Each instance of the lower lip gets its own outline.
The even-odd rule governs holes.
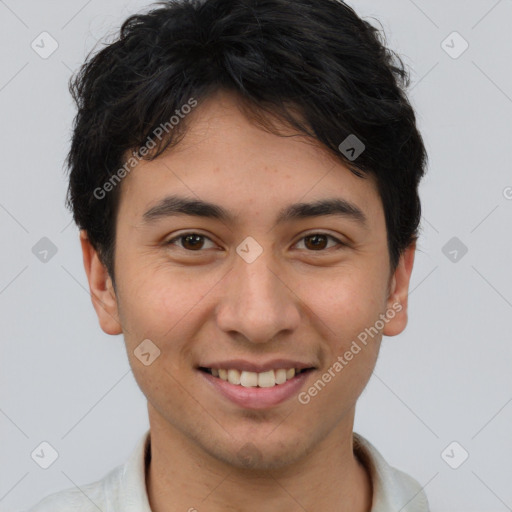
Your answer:
[[[224,396],[237,405],[249,409],[265,409],[277,405],[298,394],[305,381],[313,370],[308,370],[299,374],[282,384],[279,384],[272,387],[247,387],[232,384],[201,370],[198,370],[200,374]]]

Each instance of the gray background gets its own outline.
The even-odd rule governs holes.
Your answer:
[[[412,278],[409,327],[400,337],[385,338],[376,370],[357,407],[355,430],[368,438],[391,464],[413,475],[424,487],[434,511],[512,511],[512,374],[511,369],[512,257],[512,176],[510,160],[512,108],[512,4],[511,0],[432,1],[420,0],[350,1],[359,14],[380,19],[391,47],[399,52],[412,70],[411,96],[430,157],[429,173],[421,187],[424,212],[421,237]],[[149,4],[143,1],[57,0],[52,1],[0,0],[0,58],[1,163],[0,222],[2,243],[0,273],[1,349],[0,358],[0,510],[13,511],[28,507],[49,492],[94,481],[125,460],[148,425],[145,401],[130,372],[122,338],[105,335],[100,329],[89,296],[76,229],[64,204],[66,178],[63,163],[68,147],[74,108],[67,90],[67,80],[99,38],[113,32],[128,15]],[[44,440],[54,446],[60,456],[50,468],[43,470],[29,456]],[[60,45],[48,59],[41,58],[30,46],[46,30]],[[58,250],[45,264],[31,250],[42,237],[47,236]],[[455,59],[464,44],[453,32],[457,31],[470,47]],[[470,457],[456,469],[448,466],[460,463],[464,449]],[[445,246],[455,236],[460,247]],[[463,256],[461,243],[469,250]]]

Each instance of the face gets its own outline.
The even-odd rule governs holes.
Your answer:
[[[357,177],[320,147],[299,136],[281,137],[258,128],[239,111],[234,98],[225,93],[212,97],[189,116],[187,134],[180,144],[152,162],[142,161],[123,180],[117,222],[115,266],[116,290],[83,233],[84,261],[101,327],[109,334],[123,333],[133,373],[148,402],[151,424],[191,441],[199,452],[238,467],[275,468],[296,462],[338,431],[351,432],[355,405],[375,366],[382,334],[395,335],[405,328],[408,286],[415,248],[406,250],[395,272],[390,269],[383,207],[373,179]],[[186,209],[186,200],[207,202],[218,207]],[[311,204],[332,201],[323,209],[291,207],[297,203]],[[240,377],[247,386],[226,382],[221,378],[227,368],[233,383]],[[292,378],[291,368],[307,369]]]

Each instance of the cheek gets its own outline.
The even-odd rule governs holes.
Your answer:
[[[352,279],[329,280],[324,294],[316,294],[309,304],[317,317],[315,328],[323,338],[323,358],[321,368],[311,386],[306,392],[313,402],[313,396],[319,411],[323,411],[334,403],[338,405],[331,410],[332,418],[338,418],[354,405],[370,378],[377,360],[382,336],[380,332],[368,334],[378,319],[382,309],[384,293],[382,285],[378,280],[358,280],[354,275]]]
[[[341,347],[347,342],[349,337],[356,336],[364,329],[374,324],[385,305],[385,283],[380,273],[373,274],[366,269],[349,268],[335,275],[331,273],[321,280],[317,280],[314,288],[309,287],[308,296],[308,304],[311,308],[321,319],[325,324],[330,339],[337,340]]]
[[[193,336],[193,330],[200,320],[197,315],[201,315],[205,305],[203,300],[219,279],[217,275],[205,274],[201,277],[200,272],[193,272],[189,269],[156,266],[152,268],[140,268],[130,274],[126,274],[120,302],[122,313],[121,323],[126,330],[125,336],[127,343],[131,346],[146,338],[153,340],[162,351],[162,355],[180,350],[184,341]]]
[[[368,272],[368,266],[365,272],[354,268],[346,269],[336,277],[332,275],[323,282],[322,293],[317,292],[311,295],[309,305],[319,318],[314,329],[319,331],[324,340],[324,355],[321,368],[317,378],[325,382],[325,392],[321,382],[315,386],[323,392],[315,391],[323,397],[317,402],[319,407],[325,406],[333,400],[341,405],[353,404],[368,382],[376,363],[382,335],[372,330],[370,336],[367,331],[375,324],[383,310],[385,303],[385,283],[381,274]],[[341,410],[336,409],[333,414],[340,414]]]
[[[152,272],[145,274],[139,273],[136,278],[126,281],[121,300],[123,315],[122,322],[126,347],[135,378],[145,394],[155,405],[161,401],[161,407],[166,400],[173,400],[172,395],[165,398],[170,390],[179,388],[176,379],[191,358],[190,351],[190,341],[194,335],[193,328],[197,319],[194,315],[198,310],[197,306],[203,294],[200,286],[186,286],[178,279],[163,272]],[[143,352],[148,352],[148,345],[152,357],[157,354],[153,361],[147,367],[141,358]],[[150,345],[142,340],[151,340]]]

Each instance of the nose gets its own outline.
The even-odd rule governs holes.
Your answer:
[[[216,309],[217,323],[220,329],[232,336],[237,334],[242,335],[251,343],[267,343],[285,332],[289,334],[297,329],[300,321],[300,299],[293,290],[293,283],[287,282],[286,275],[280,270],[280,265],[273,260],[270,251],[264,251],[254,262],[248,263],[238,256],[233,269],[227,275],[225,285],[225,291]]]

